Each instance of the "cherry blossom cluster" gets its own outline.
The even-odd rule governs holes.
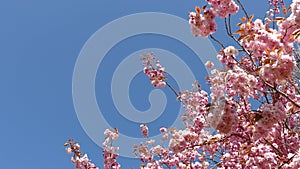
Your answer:
[[[262,66],[260,70],[260,76],[265,80],[269,82],[274,83],[280,84],[283,81],[290,78],[292,74],[295,67],[295,62],[294,57],[292,57],[289,55],[278,54],[278,52],[271,52],[268,58],[263,58],[263,61]]]
[[[299,23],[297,25],[296,19],[299,13],[294,13],[297,11],[299,1],[294,1],[292,5],[295,12],[292,12],[290,16],[285,19],[281,17],[277,17],[273,22],[276,22],[278,29],[270,28],[268,24],[264,24],[259,18],[252,22],[252,17],[247,21],[240,24],[240,29],[236,33],[240,35],[240,42],[243,47],[249,51],[253,52],[252,57],[255,62],[265,59],[269,58],[270,52],[277,50],[278,55],[285,54],[290,55],[294,48],[293,44],[297,38],[295,38],[295,31],[300,29]],[[273,57],[275,56],[270,56]]]
[[[293,3],[291,5],[292,13],[291,17],[294,17],[295,23],[299,25],[300,25],[300,1],[298,0],[293,0]]]
[[[73,153],[73,156],[71,157],[71,161],[75,166],[76,169],[98,169],[89,159],[86,153],[82,157],[82,152],[80,151],[80,147],[79,143],[76,142],[71,139],[69,139],[64,145],[66,148],[66,152],[69,154]]]
[[[140,162],[148,162],[148,163],[152,161],[153,159],[154,154],[150,151],[149,152],[149,147],[152,146],[155,141],[156,140],[149,140],[144,143],[140,143],[139,145],[134,145],[133,147],[134,151],[133,151],[136,156],[142,161]]]
[[[294,48],[293,44],[295,40],[293,31],[300,29],[295,23],[295,20],[291,16],[286,19],[277,20],[278,30],[270,28],[266,24],[265,26],[260,19],[256,19],[253,23],[250,18],[250,20],[240,25],[240,29],[236,33],[240,35],[240,44],[247,50],[248,54],[251,52],[251,59],[253,64],[249,68],[253,70],[246,70],[253,73],[250,74],[256,74],[255,70],[258,71],[261,79],[269,83],[274,84],[279,84],[284,83],[286,79],[290,79],[294,70],[295,66],[295,59],[292,54]],[[228,65],[228,63],[224,63],[229,66],[233,65]]]
[[[216,102],[220,99],[224,97],[225,95],[225,82],[226,72],[224,71],[219,71],[215,69],[214,68],[211,72],[211,76],[207,79],[210,85],[210,89],[211,93],[210,96],[212,100],[213,103],[214,101],[216,105],[219,105]]]
[[[269,25],[272,24],[274,17],[278,14],[280,14],[280,7],[282,7],[284,11],[285,16],[287,12],[286,6],[285,8],[284,1],[282,0],[269,0],[270,8],[266,13],[265,23],[267,26],[271,26]]]
[[[224,154],[221,158],[224,164],[229,167],[232,168],[248,168],[246,169],[253,168],[276,168],[276,166],[278,166],[276,159],[276,155],[272,150],[271,146],[263,144],[260,144],[256,145],[248,145],[249,149],[246,149],[242,151],[239,151],[239,153],[244,155],[242,159],[241,156],[236,153],[229,152]]]
[[[208,8],[205,6],[201,9],[198,7],[195,8],[195,12],[190,12],[189,17],[189,22],[191,26],[192,33],[197,37],[198,36],[206,37],[211,34],[215,32],[216,32],[217,26],[215,20],[216,16],[221,17],[219,18],[224,18],[230,14],[235,14],[237,13],[239,8],[233,0],[206,0],[209,4],[212,7]]]
[[[278,123],[281,119],[286,119],[286,115],[285,112],[286,112],[285,108],[280,101],[272,104],[263,104],[260,108],[261,116],[259,120],[257,122],[255,130],[256,137],[260,138],[268,135],[270,131],[268,130],[272,130],[274,124]]]
[[[238,51],[235,47],[231,46],[226,47],[221,53],[217,55],[217,57],[219,60],[221,62],[231,67],[235,64],[235,60],[238,55]]]
[[[163,127],[159,130],[166,134],[167,133],[171,138],[169,141],[169,147],[163,147],[160,145],[153,145],[154,141],[153,140],[149,140],[144,143],[134,146],[134,152],[136,156],[140,158],[142,162],[145,162],[141,166],[142,169],[150,169],[157,168],[161,169],[165,167],[174,167],[182,169],[191,168],[189,169],[196,168],[204,168],[210,165],[206,160],[205,153],[198,153],[199,148],[197,140],[199,140],[199,135],[194,132],[190,132],[189,129],[181,130],[175,129],[167,129]],[[196,161],[201,158],[202,162]],[[186,148],[189,147],[189,149]]]
[[[189,22],[191,26],[192,33],[197,37],[198,36],[206,37],[211,34],[215,32],[217,27],[216,26],[215,18],[216,16],[212,9],[204,9],[202,14],[201,11],[199,7],[196,7],[196,12],[190,12],[189,17]]]
[[[284,2],[283,0],[268,0],[270,5],[276,14],[280,13],[280,5],[285,3]]]
[[[203,129],[205,121],[205,115],[209,106],[208,97],[208,93],[203,90],[201,90],[201,86],[199,85],[197,81],[195,81],[192,85],[192,90],[190,91],[187,90],[183,91],[179,91],[180,96],[179,97],[182,103],[183,103],[183,107],[185,108],[185,112],[183,113],[182,118],[184,125],[191,131],[198,133]]]
[[[239,8],[235,2],[234,0],[205,0],[211,5],[211,9],[221,18],[224,18],[230,14],[236,14],[238,12]]]
[[[144,69],[144,73],[150,78],[151,84],[155,87],[164,87],[166,84],[165,79],[166,81],[167,74],[157,58],[151,53],[144,53],[146,54],[142,54],[142,56],[141,60],[143,60]]]
[[[232,106],[225,100],[221,100],[217,105],[214,104],[210,106],[209,113],[207,116],[207,122],[209,125],[211,127],[218,130],[220,133],[224,133],[225,134],[230,133],[235,129],[236,125],[236,121],[238,120],[237,115]]]
[[[252,52],[253,52],[252,57],[252,59],[256,62],[269,57],[268,53],[274,49],[281,49],[281,47],[283,47],[282,39],[281,41],[280,36],[284,36],[282,34],[283,32],[278,31],[267,27],[267,26],[263,24],[262,20],[258,19],[257,18],[254,22],[250,21],[247,22],[240,25],[240,28],[236,33],[240,35],[240,42],[244,47],[246,49]],[[287,53],[291,51],[292,47],[292,44],[288,44],[288,48],[284,49]]]
[[[117,147],[113,147],[112,145],[112,141],[116,140],[118,137],[118,131],[115,127],[115,129],[106,129],[104,133],[106,136],[106,138],[102,145],[104,150],[103,149],[104,164],[104,168],[107,169],[120,169],[121,165],[117,162],[117,157],[119,156],[117,152],[119,148]],[[89,159],[86,153],[82,157],[82,153],[80,150],[80,145],[76,142],[71,139],[70,139],[63,145],[67,147],[65,151],[69,154],[73,153],[73,155],[71,158],[72,163],[75,165],[76,169],[98,169]]]
[[[228,96],[230,97],[237,96],[244,99],[249,99],[250,97],[255,98],[259,97],[258,95],[257,97],[257,92],[259,89],[262,90],[259,83],[258,82],[258,78],[253,75],[248,73],[243,69],[237,66],[235,66],[230,70],[228,70],[226,75],[225,78],[225,86],[226,86],[225,90]]]
[[[106,129],[104,133],[106,137],[106,138],[102,145],[103,145],[103,147],[104,167],[106,169],[118,169],[122,166],[117,162],[117,157],[119,156],[117,152],[119,149],[119,147],[114,147],[112,146],[112,142],[118,138],[119,134],[117,129],[116,128],[114,129]]]

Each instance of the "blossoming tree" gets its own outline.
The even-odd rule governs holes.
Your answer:
[[[293,0],[291,5],[286,4],[281,0],[269,0],[270,8],[266,13],[266,18],[256,20],[254,15],[249,15],[240,0],[207,0],[207,5],[195,8],[195,12],[188,14],[192,32],[195,36],[209,37],[222,47],[216,57],[224,64],[224,70],[217,70],[213,68],[213,62],[208,62],[204,65],[211,70],[211,75],[207,79],[210,86],[210,93],[202,90],[200,85],[196,82],[192,84],[192,90],[176,92],[167,81],[167,73],[153,54],[147,53],[141,57],[145,66],[144,73],[149,76],[151,83],[154,87],[170,87],[174,92],[185,109],[182,118],[186,129],[167,128],[163,127],[159,130],[163,135],[161,140],[168,143],[167,148],[147,138],[143,144],[133,146],[134,152],[142,162],[141,168],[148,169],[174,168],[185,169],[212,168],[286,168],[291,169],[300,168],[300,105],[299,74],[296,59],[300,58],[295,45],[299,42],[300,30],[300,0]],[[103,144],[104,148],[103,153],[105,169],[120,168],[120,164],[116,161],[118,148],[112,146],[112,141],[118,138],[118,129],[109,129],[104,132],[107,137]],[[65,144],[68,153],[73,153],[72,161],[78,169],[85,168],[91,169],[97,167],[89,161],[87,155],[82,155],[77,142],[70,140]],[[227,46],[213,36],[217,29],[215,18],[223,18],[227,36],[234,41],[235,45]],[[231,18],[240,9],[244,13],[244,17],[240,18],[241,22],[237,24],[237,31],[233,32]],[[144,137],[148,138],[148,128],[146,124],[141,124],[141,130]]]

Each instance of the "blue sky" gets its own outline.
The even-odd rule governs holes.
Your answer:
[[[63,145],[68,138],[72,137],[81,143],[82,151],[89,154],[91,159],[102,168],[102,150],[88,135],[80,124],[74,106],[72,96],[72,80],[75,64],[81,50],[89,38],[99,29],[114,20],[127,15],[142,12],[161,12],[174,15],[188,20],[188,12],[194,9],[194,6],[199,5],[200,1],[187,1],[189,2],[167,0],[163,1],[155,0],[147,1],[135,0],[109,1],[93,0],[85,1],[81,0],[45,1],[30,0],[24,1],[16,0],[2,1],[0,8],[0,18],[1,22],[0,31],[0,75],[1,79],[0,88],[0,111],[1,115],[0,122],[0,128],[2,136],[0,140],[1,150],[0,156],[1,168],[10,169],[29,169],[42,168],[46,169],[63,168],[73,168],[69,155],[66,155]],[[115,67],[127,56],[139,50],[147,48],[159,48],[171,51],[185,60],[202,84],[206,75],[203,65],[186,46],[171,38],[162,36],[145,34],[132,37],[122,41],[110,49],[102,63],[99,67],[95,81],[95,91],[97,102],[109,124],[113,127],[117,126],[126,135],[139,138],[138,129],[139,123],[133,123],[120,116],[113,106],[109,93],[109,83]],[[132,81],[129,88],[129,98],[137,110],[144,111],[149,108],[148,95],[152,89],[147,78],[140,73]],[[168,99],[168,103],[164,114],[158,119],[149,124],[151,128],[150,135],[156,135],[159,127],[163,125],[169,126],[175,118],[173,114],[175,110],[175,116],[180,106],[169,89],[163,89]],[[250,13],[258,13],[258,16],[263,16],[263,11],[268,7],[260,0],[253,0],[245,4],[249,9]],[[140,164],[138,160],[121,157],[119,160],[124,168],[136,167]],[[222,32],[216,36],[230,44]],[[132,25],[125,25],[123,29],[132,29]],[[170,77],[170,83],[174,82],[174,78]],[[256,4],[262,4],[259,8]]]

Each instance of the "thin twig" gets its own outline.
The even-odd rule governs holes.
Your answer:
[[[272,144],[267,140],[264,138],[262,139],[268,144],[281,156],[282,156],[282,153]]]
[[[273,21],[274,21],[276,17],[276,13],[274,11],[275,15],[274,13],[272,20],[273,18]],[[275,29],[275,23],[276,22],[272,22],[272,28]]]
[[[165,82],[167,86],[171,89],[178,99],[179,95],[171,85],[167,82]]]
[[[226,17],[224,19],[225,24],[225,28],[227,33],[230,37],[233,36],[229,31],[229,30]]]
[[[249,18],[248,14],[246,10],[240,1],[241,0],[236,0],[240,6],[241,6],[244,13],[247,19],[249,19]]]
[[[278,89],[267,82],[263,80],[264,83],[269,87],[273,89],[281,95],[287,99],[293,104],[299,108],[300,108],[300,105],[293,100],[285,93],[279,90]]]
[[[250,52],[246,49],[245,48],[244,46],[240,44],[240,43],[233,35],[230,31],[229,28],[227,21],[226,17],[225,19],[224,17],[225,24],[225,28],[228,35],[230,37],[240,46],[245,53],[249,56],[251,61],[254,67],[255,66],[256,66],[254,61],[252,57]]]
[[[218,40],[213,36],[211,35],[209,35],[209,37],[219,44],[224,50],[225,48],[225,46]]]
[[[282,168],[285,164],[289,164],[290,162],[297,154],[295,154],[285,162],[282,163],[278,168],[278,169]]]
[[[230,34],[232,34],[231,23],[231,15],[229,13],[228,18],[228,23],[229,21],[228,25]]]
[[[166,84],[172,91],[176,96],[177,100],[179,100],[182,104],[186,106],[187,105],[183,102],[182,101],[180,96],[172,86],[167,82],[166,83]]]

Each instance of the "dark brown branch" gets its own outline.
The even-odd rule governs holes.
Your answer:
[[[229,21],[228,26],[230,34],[232,34],[231,23],[231,15],[229,13],[228,18],[228,23]]]
[[[292,159],[297,155],[295,153],[293,156],[286,161],[281,164],[278,168],[278,169],[282,168],[285,164],[289,164]]]
[[[176,96],[176,99],[180,101],[183,105],[187,105],[184,103],[183,103],[180,96],[172,86],[167,82],[165,82],[166,84],[172,91]]]
[[[165,82],[166,84],[172,91],[176,96],[178,99],[179,95],[171,85],[167,82]]]
[[[265,142],[273,148],[277,153],[278,154],[280,155],[278,156],[282,156],[282,153],[273,145],[267,140],[264,138],[263,138]]]
[[[209,35],[209,37],[219,44],[224,50],[225,48],[225,46],[218,40],[213,36],[211,35]]]
[[[263,81],[266,85],[274,90],[287,99],[293,104],[299,108],[300,108],[300,105],[293,100],[285,93],[279,90],[278,89],[267,82],[263,80]]]

